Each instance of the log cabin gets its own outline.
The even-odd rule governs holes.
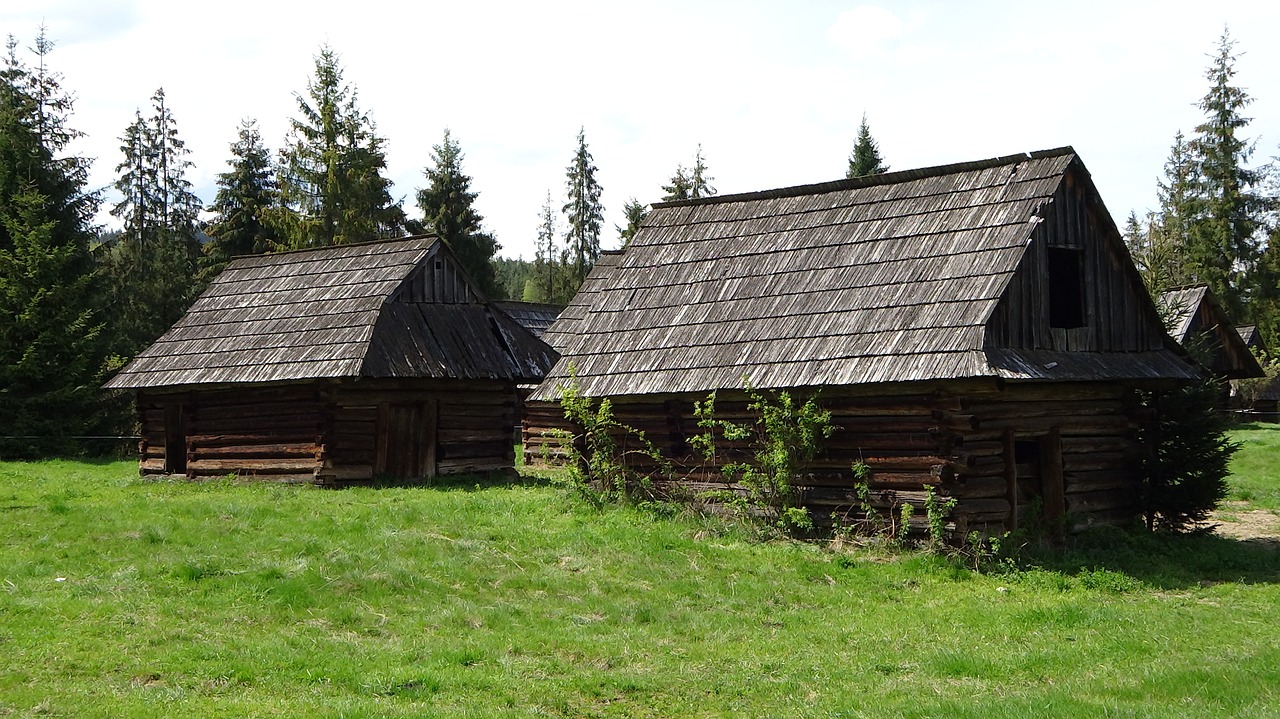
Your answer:
[[[1199,376],[1166,331],[1085,166],[1071,147],[769,191],[656,204],[625,251],[603,254],[577,296],[543,337],[562,356],[526,405],[523,429],[526,456],[555,460],[563,451],[550,430],[581,431],[566,422],[556,400],[571,381],[585,397],[610,399],[616,420],[644,432],[676,469],[674,482],[713,487],[720,473],[691,452],[687,439],[698,430],[692,404],[716,391],[718,412],[728,419],[748,418],[744,381],[756,389],[818,397],[836,429],[795,487],[815,522],[834,517],[857,518],[861,505],[850,466],[865,465],[873,505],[882,512],[902,504],[923,505],[926,488],[957,501],[947,524],[951,532],[999,532],[1034,523],[1059,528],[1132,522],[1140,513],[1142,444],[1138,429],[1152,418],[1139,393],[1172,388]],[[742,457],[741,447],[724,446],[719,457]]]
[[[433,237],[419,236],[390,241],[345,245],[234,259],[176,324],[107,383],[106,387],[136,391],[140,433],[140,472],[144,475],[182,475],[192,479],[232,475],[277,481],[340,485],[389,480],[423,480],[442,474],[497,471],[514,467],[513,425],[518,422],[517,385],[540,381],[556,357],[546,344],[478,293],[444,243]]]

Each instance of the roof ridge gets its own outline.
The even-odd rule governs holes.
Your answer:
[[[694,199],[680,200],[652,203],[653,208],[667,208],[766,199],[772,199],[817,194],[890,184],[1004,166],[1035,159],[1042,159],[1076,154],[1071,145],[1057,148],[1009,155],[982,160],[957,163],[869,175],[861,177],[757,191]]]
[[[317,247],[291,249],[272,252],[233,255],[230,259],[231,261],[248,258],[270,258],[294,255],[311,252],[329,251],[347,248],[364,247],[405,242],[424,239],[439,240],[440,238],[435,234],[423,234],[409,235],[396,238],[386,238],[361,242],[336,244]]]

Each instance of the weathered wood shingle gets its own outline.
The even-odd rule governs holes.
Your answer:
[[[435,237],[416,237],[399,240],[239,258],[233,260],[175,325],[106,384],[113,389],[289,381],[325,378],[377,377],[492,378],[527,382],[539,379],[555,359],[548,347],[503,313],[492,309],[472,291],[447,250]]]
[[[1199,344],[1195,351],[1213,374],[1232,379],[1239,379],[1264,376],[1264,371],[1251,351],[1246,340],[1237,329],[1216,297],[1206,284],[1167,290],[1159,299],[1162,311],[1168,319],[1171,336],[1182,345],[1189,347]]]
[[[1148,378],[1193,376],[1192,370],[1157,344],[1142,351],[1064,361],[1057,354],[989,346],[987,324],[1027,254],[1027,247],[1071,168],[1088,177],[1071,149],[1063,149],[765,192],[656,205],[624,253],[603,256],[580,293],[543,337],[563,356],[533,398],[552,399],[573,370],[583,391],[592,396],[682,393],[742,387],[745,376],[755,387],[774,388],[978,377],[1084,379],[1098,376]]]

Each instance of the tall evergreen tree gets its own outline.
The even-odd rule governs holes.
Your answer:
[[[304,248],[373,240],[402,233],[405,225],[403,209],[390,195],[390,182],[383,175],[386,169],[383,139],[378,136],[372,120],[356,106],[356,91],[343,81],[339,58],[330,48],[324,46],[315,58],[315,76],[308,81],[306,95],[295,93],[301,118],[290,119],[291,127],[282,152],[279,179],[282,207],[274,219],[291,248]]]
[[[549,190],[544,204],[540,211],[533,267],[522,298],[527,301],[555,304],[567,304],[567,299],[561,290],[565,284],[563,261],[564,255],[557,242],[558,230],[555,211]]]
[[[850,156],[846,177],[849,179],[888,172],[890,168],[882,162],[878,145],[871,135],[865,112],[861,122],[855,146]]]
[[[671,179],[669,184],[662,187],[664,192],[663,201],[673,201],[703,198],[713,196],[718,192],[710,183],[714,178],[710,177],[699,143],[695,156],[695,161],[691,168],[687,168],[682,164],[678,164],[676,172]]]
[[[688,170],[682,164],[678,164],[675,172],[668,184],[662,186],[663,193],[662,202],[680,201],[690,199],[692,192],[692,179]]]
[[[1183,133],[1178,131],[1164,167],[1164,179],[1158,183],[1159,212],[1151,230],[1152,244],[1160,244],[1165,250],[1162,257],[1164,264],[1155,270],[1164,278],[1168,287],[1191,283],[1189,263],[1190,227],[1195,218],[1198,186],[1197,164]]]
[[[60,87],[61,76],[50,69],[46,60],[54,45],[41,30],[33,49],[39,63],[33,69],[17,58],[17,42],[10,36],[0,76],[0,437],[33,436],[51,439],[30,441],[0,439],[0,455],[6,458],[72,451],[69,436],[102,433],[109,423],[99,386],[106,368],[101,318],[97,311],[99,288],[89,247],[93,234],[91,222],[100,200],[96,192],[86,191],[89,160],[66,153],[69,143],[80,134],[68,126],[74,102]]]
[[[625,227],[616,226],[623,247],[627,246],[635,235],[648,213],[647,206],[641,203],[633,197],[624,204],[623,212],[627,223]]]
[[[585,279],[600,253],[600,234],[603,223],[603,207],[600,200],[602,189],[595,177],[596,170],[585,139],[584,127],[577,136],[577,147],[572,161],[566,170],[566,185],[568,201],[561,210],[566,215],[568,228],[566,238],[574,293]]]
[[[65,154],[70,143],[83,134],[66,126],[74,106],[71,96],[61,89],[61,75],[47,68],[48,56],[54,46],[42,29],[33,49],[38,61],[36,68],[29,67],[17,57],[17,40],[10,36],[7,41],[7,52],[0,73],[0,131],[5,139],[0,144],[0,205],[31,190],[46,198],[46,211],[56,223],[60,242],[87,244],[92,234],[91,225],[100,203],[99,193],[86,191],[90,162],[88,158]],[[7,231],[0,227],[0,248],[8,247]],[[92,259],[85,257],[83,270],[88,271]]]
[[[218,191],[210,210],[215,214],[206,231],[212,239],[206,244],[201,262],[201,276],[206,282],[217,275],[234,256],[267,252],[280,247],[282,239],[268,218],[272,209],[278,205],[278,190],[268,149],[264,146],[255,120],[241,120],[237,139],[230,147],[232,156],[228,163],[231,170],[218,175]]]
[[[1197,128],[1190,145],[1196,161],[1197,196],[1193,206],[1195,211],[1188,233],[1188,266],[1195,279],[1206,283],[1221,300],[1231,317],[1239,321],[1246,317],[1245,309],[1260,256],[1259,233],[1265,202],[1255,189],[1261,178],[1258,172],[1244,167],[1253,151],[1253,144],[1240,135],[1251,120],[1240,114],[1252,99],[1234,83],[1236,56],[1233,52],[1234,43],[1225,28],[1205,77],[1212,83],[1210,89],[1198,105],[1206,118]]]
[[[463,154],[458,142],[452,138],[449,130],[445,129],[442,144],[433,146],[432,165],[423,171],[429,186],[417,190],[417,203],[422,215],[423,225],[442,239],[453,251],[463,268],[487,296],[496,297],[499,293],[492,261],[499,247],[494,237],[481,228],[482,217],[473,206],[479,194],[469,190],[472,179],[462,171]]]
[[[145,347],[180,317],[201,289],[196,280],[196,263],[200,250],[196,235],[196,220],[202,205],[185,176],[192,163],[187,158],[189,152],[178,135],[176,123],[162,88],[153,95],[153,115],[145,119],[139,110],[121,138],[123,159],[116,169],[120,174],[115,186],[123,197],[110,211],[124,222],[124,228],[105,258],[105,268],[111,280],[114,337],[118,354],[129,356]]]

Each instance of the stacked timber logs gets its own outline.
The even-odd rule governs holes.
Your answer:
[[[515,385],[497,381],[443,381],[365,380],[358,383],[339,382],[178,393],[142,393],[139,398],[140,442],[140,472],[145,475],[184,474],[191,480],[232,475],[281,482],[303,482],[330,485],[430,478],[440,474],[493,471],[512,468],[515,459],[511,430],[517,418]]]
[[[972,531],[995,533],[1026,526],[1078,528],[1096,523],[1124,523],[1136,517],[1143,449],[1136,440],[1136,429],[1145,419],[1133,393],[1124,385],[956,385],[923,393],[880,396],[821,396],[820,405],[831,412],[833,431],[803,475],[791,483],[816,522],[828,521],[833,515],[857,522],[866,503],[882,514],[912,504],[922,529],[927,494],[956,501],[947,528],[962,536]],[[755,446],[751,440],[716,442],[716,456],[710,463],[690,450],[688,439],[703,430],[693,412],[694,398],[657,399],[612,397],[614,420],[636,434],[620,429],[614,435],[632,470],[651,476],[656,483],[698,492],[709,489],[739,489],[724,483],[720,468],[728,462],[750,461]],[[564,462],[568,452],[553,431],[582,432],[569,424],[557,403],[527,402],[522,430],[527,462]],[[715,419],[752,425],[756,418],[745,397],[719,395]],[[660,476],[657,464],[640,453],[639,433],[675,468],[671,476]],[[860,479],[850,469],[857,463],[868,470]],[[859,484],[865,484],[865,498],[859,495]]]
[[[165,411],[163,403],[155,400],[145,400],[140,396],[137,405],[137,414],[140,436],[138,449],[139,455],[139,471],[142,476],[153,476],[166,474],[166,454]],[[179,450],[185,452],[185,447]]]
[[[231,475],[255,477],[283,482],[312,482],[325,453],[320,406],[312,391],[301,388],[282,388],[255,392],[220,391],[199,394],[157,394],[139,396],[143,443],[140,469],[143,474],[160,474],[181,469],[191,480]],[[171,452],[184,453],[182,458],[174,457]]]

